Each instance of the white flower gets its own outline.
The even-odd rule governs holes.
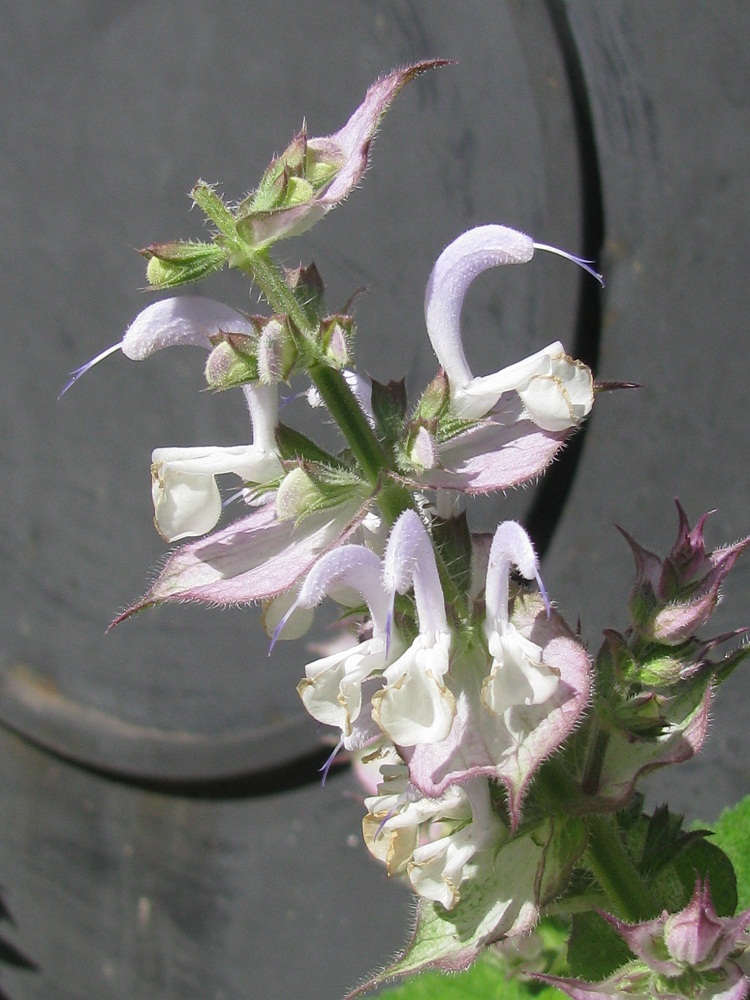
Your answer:
[[[425,316],[428,333],[439,360],[449,379],[452,409],[456,416],[467,419],[480,419],[490,413],[505,393],[515,391],[522,401],[526,415],[542,430],[554,432],[565,430],[580,423],[590,410],[593,402],[593,382],[590,370],[585,365],[568,357],[561,343],[554,342],[527,358],[487,376],[475,377],[468,364],[461,341],[460,314],[465,294],[473,279],[488,268],[505,264],[529,262],[537,249],[549,251],[573,260],[601,280],[584,261],[553,247],[535,242],[528,236],[504,226],[489,225],[475,228],[461,235],[442,252],[434,267],[427,286],[425,301]]]
[[[390,535],[384,559],[384,582],[392,600],[397,592],[402,594],[413,587],[420,632],[406,651],[388,667],[383,676],[387,685],[373,695],[373,718],[385,734],[399,746],[439,742],[448,735],[455,713],[455,698],[444,682],[449,669],[453,637],[447,622],[444,597],[430,539],[417,514],[408,509],[399,517]]]
[[[307,664],[304,678],[297,687],[307,711],[319,722],[339,728],[343,745],[348,749],[358,749],[379,734],[373,727],[369,712],[369,699],[366,689],[363,696],[363,686],[370,677],[379,677],[390,661],[398,656],[403,646],[398,636],[387,637],[389,598],[382,582],[380,557],[362,545],[346,545],[329,551],[317,561],[306,578],[297,597],[277,627],[274,639],[280,635],[290,617],[300,608],[311,608],[319,604],[328,593],[353,590],[363,598],[370,613],[373,633],[370,638]],[[345,602],[350,605],[349,594],[345,594]]]
[[[244,482],[267,484],[281,477],[284,471],[276,449],[275,430],[278,419],[277,389],[275,385],[249,385],[243,387],[254,431],[253,444],[227,448],[221,447],[158,448],[152,454],[152,493],[157,531],[169,542],[204,534],[214,527],[221,513],[221,499],[214,476],[227,473],[238,475]],[[208,350],[212,347],[211,338],[224,334],[254,335],[255,331],[249,320],[228,306],[200,296],[182,296],[159,300],[141,311],[127,330],[121,342],[109,348],[74,372],[63,393],[82,375],[100,361],[119,350],[131,360],[143,361],[162,348],[176,346],[198,346]]]
[[[253,428],[253,444],[228,447],[211,446],[155,449],[152,455],[152,495],[157,529],[165,540],[171,542],[204,534],[212,529],[219,519],[223,506],[215,476],[231,472],[247,484],[264,485],[283,477],[284,470],[276,450],[275,433],[278,409],[276,384],[253,384],[242,387],[246,398]]]
[[[496,531],[490,551],[486,589],[486,616],[484,628],[492,661],[491,673],[483,680],[481,699],[486,709],[493,715],[502,716],[511,731],[511,717],[515,707],[544,704],[553,696],[559,684],[559,672],[542,661],[542,648],[520,633],[509,621],[509,583],[511,566],[515,565],[526,579],[536,579],[543,593],[535,551],[526,532],[517,522],[508,521],[501,524]]]

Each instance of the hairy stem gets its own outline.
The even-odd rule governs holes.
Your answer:
[[[639,872],[628,854],[620,837],[613,817],[593,814],[587,818],[589,841],[585,859],[612,904],[617,915],[633,923],[654,916],[659,910]]]

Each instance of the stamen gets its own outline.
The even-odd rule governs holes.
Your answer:
[[[247,494],[249,492],[247,488],[242,488],[229,496],[222,501],[222,509],[226,508],[232,503],[239,499],[244,498]]]
[[[595,278],[599,283],[603,288],[605,283],[602,275],[594,270],[591,265],[595,262],[580,258],[565,251],[552,246],[535,242],[533,245],[535,249],[547,251],[556,254],[573,262],[582,268]]]
[[[281,632],[287,623],[289,619],[298,606],[298,601],[295,601],[286,612],[275,629],[270,643],[268,655],[270,657]]]
[[[395,806],[389,810],[377,829],[374,837],[375,841],[381,834],[387,822],[392,818],[396,811],[397,807]]]
[[[335,758],[344,745],[344,740],[342,736],[332,752],[327,759],[324,764],[319,770],[322,774],[321,786],[325,786],[330,768]]]
[[[544,602],[548,620],[551,616],[551,605],[539,571],[536,569],[534,575]]]
[[[121,350],[122,344],[119,343],[108,348],[86,363],[70,373],[71,377],[65,385],[59,394],[58,401],[62,397],[75,382],[90,369],[107,357],[117,351]]]

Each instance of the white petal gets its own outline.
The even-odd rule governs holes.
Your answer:
[[[221,303],[200,296],[182,296],[158,301],[149,306],[138,315],[125,334],[121,343],[122,352],[131,360],[142,361],[161,348],[178,345],[202,346],[208,350],[211,346],[209,338],[222,332],[253,334],[253,328],[249,321],[235,310]]]
[[[586,366],[563,355],[553,359],[549,374],[533,377],[526,386],[518,390],[527,412],[536,425],[545,430],[554,432],[565,430],[578,424],[589,412],[593,404],[593,381],[590,370]]]
[[[535,376],[549,375],[552,369],[552,357],[562,355],[564,348],[560,342],[554,342],[536,353],[491,375],[474,377],[462,384],[451,382],[451,395],[452,407],[457,416],[467,419],[479,419],[491,411],[505,392],[523,390]]]
[[[438,647],[433,658],[438,674],[433,673],[429,666],[430,658],[417,655],[428,652],[419,647],[420,636],[410,649],[385,671],[387,686],[373,695],[373,718],[381,729],[398,746],[411,746],[442,741],[448,736],[455,713],[455,698],[442,682],[440,672],[446,669],[445,648]]]
[[[283,475],[283,469],[276,453],[268,454],[253,446],[222,447],[157,448],[152,454],[152,491],[157,529],[168,542],[204,534],[213,528],[221,515],[221,500],[214,476],[233,472],[246,482],[266,483]]]
[[[221,500],[218,488],[213,476],[195,475],[172,471],[167,465],[155,464],[152,468],[152,492],[157,530],[167,542],[172,542],[183,538],[201,535],[211,530],[219,519],[221,512]]]
[[[460,316],[465,294],[473,280],[481,273],[491,267],[507,264],[528,262],[534,254],[533,239],[505,226],[489,225],[472,229],[458,237],[440,254],[428,281],[425,298],[425,316],[427,329],[435,352],[451,383],[461,387],[468,384],[473,377],[463,350],[460,327]]]
[[[543,704],[552,697],[560,683],[559,672],[542,662],[541,649],[510,626],[510,631],[503,635],[495,633],[489,644],[493,662],[492,670],[483,683],[481,699],[485,707],[492,715],[501,716],[511,707]]]

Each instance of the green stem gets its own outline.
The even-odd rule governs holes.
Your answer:
[[[381,479],[381,473],[389,468],[388,459],[341,372],[321,362],[317,363],[313,360],[308,367],[308,373],[323,402],[340,428],[351,450],[357,459],[367,480],[375,487]],[[281,272],[267,250],[248,250],[236,266],[249,275],[276,313],[287,315],[303,339],[302,349],[309,354],[318,352],[317,337],[318,325],[312,322],[285,281]]]
[[[236,266],[250,276],[254,284],[259,288],[275,313],[287,315],[308,343],[313,340],[318,330],[317,324],[312,323],[287,283],[279,268],[266,249],[258,250],[247,248],[241,260],[236,261]]]
[[[600,777],[609,740],[609,734],[601,729],[595,714],[591,721],[592,728],[587,745],[581,784],[583,792],[587,795],[595,795],[599,787]]]
[[[342,373],[338,370],[319,364],[308,367],[308,373],[321,398],[339,427],[357,460],[365,476],[372,485],[378,485],[382,471],[388,468],[387,458]]]
[[[627,852],[612,817],[596,814],[587,817],[589,836],[586,860],[597,880],[613,904],[616,914],[628,921],[635,922],[654,916],[660,910]]]
[[[591,870],[608,898],[611,908],[618,916],[633,922],[653,916],[660,910],[622,842],[613,816],[593,813],[586,817],[589,839],[584,862]],[[564,811],[576,811],[575,804],[583,801],[582,791],[559,759],[553,759],[546,762],[537,776],[537,781],[550,801],[553,809],[558,807]]]

